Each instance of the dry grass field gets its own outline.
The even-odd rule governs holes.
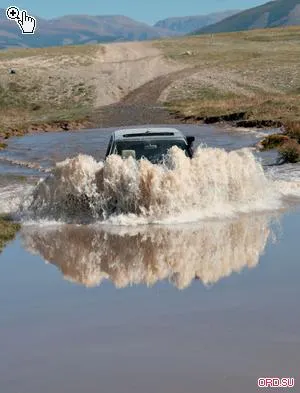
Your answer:
[[[191,75],[172,84],[163,94],[161,98],[171,110],[177,111],[184,116],[192,116],[201,117],[218,116],[245,111],[247,119],[259,120],[264,119],[283,122],[300,120],[300,27],[292,27],[279,29],[259,30],[236,33],[189,37],[156,42],[156,46],[162,50],[166,56],[179,63],[195,67]]]
[[[196,36],[167,39],[151,42],[98,45],[75,46],[40,49],[25,49],[0,51],[0,136],[4,139],[13,133],[17,134],[32,130],[43,130],[64,128],[64,122],[69,123],[70,127],[82,127],[87,123],[96,109],[119,101],[137,89],[140,93],[143,85],[148,89],[147,83],[153,81],[152,89],[160,92],[159,101],[179,117],[194,117],[198,119],[213,117],[220,117],[237,113],[244,113],[244,120],[270,120],[282,123],[300,121],[300,27],[203,36]],[[162,89],[155,89],[155,79]],[[177,72],[185,68],[185,73]],[[9,73],[12,68],[16,73]],[[166,78],[163,84],[161,78]]]
[[[58,127],[65,122],[69,122],[73,127],[84,125],[95,108],[115,103],[135,89],[156,78],[176,70],[181,67],[172,61],[167,61],[158,49],[147,43],[125,43],[119,44],[63,47],[42,49],[25,49],[0,51],[0,105],[1,109],[0,126],[0,135],[8,136],[12,133],[22,132],[27,129],[53,128]]]

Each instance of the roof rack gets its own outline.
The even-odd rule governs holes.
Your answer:
[[[142,137],[145,136],[173,136],[175,135],[174,132],[151,132],[147,131],[149,132],[140,133],[124,134],[123,137],[126,138]]]

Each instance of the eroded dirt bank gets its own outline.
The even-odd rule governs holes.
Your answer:
[[[156,48],[150,43],[119,43],[115,44],[75,47],[68,47],[33,50],[19,50],[0,54],[0,104],[2,108],[0,123],[0,139],[6,139],[12,135],[21,135],[28,132],[62,130],[96,127],[104,124],[113,126],[130,120],[134,121],[136,115],[138,123],[143,122],[143,117],[149,118],[148,113],[152,110],[129,109],[125,115],[123,110],[116,110],[112,113],[114,106],[124,107],[147,106],[155,103],[161,93],[170,84],[168,75],[174,75],[185,67],[176,62],[166,58],[161,50]],[[158,109],[150,119],[160,117],[163,121],[165,115],[163,109]],[[153,83],[153,88],[148,91],[148,83]],[[163,117],[157,115],[163,112]]]

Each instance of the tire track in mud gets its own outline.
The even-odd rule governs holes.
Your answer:
[[[151,124],[173,124],[178,123],[178,119],[166,110],[162,103],[159,103],[159,99],[162,93],[175,81],[192,75],[198,71],[199,73],[199,68],[190,68],[176,71],[166,75],[158,77],[136,89],[131,92],[117,103],[101,107],[95,110],[95,114],[91,118],[92,123],[98,127],[129,126]]]

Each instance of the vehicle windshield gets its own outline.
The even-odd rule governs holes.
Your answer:
[[[135,152],[135,158],[138,160],[142,158],[147,158],[150,162],[155,163],[161,162],[166,154],[168,153],[168,150],[174,146],[176,146],[185,152],[188,157],[188,146],[184,140],[152,140],[128,141],[120,141],[116,143],[116,154],[122,155],[122,151],[128,150]]]

